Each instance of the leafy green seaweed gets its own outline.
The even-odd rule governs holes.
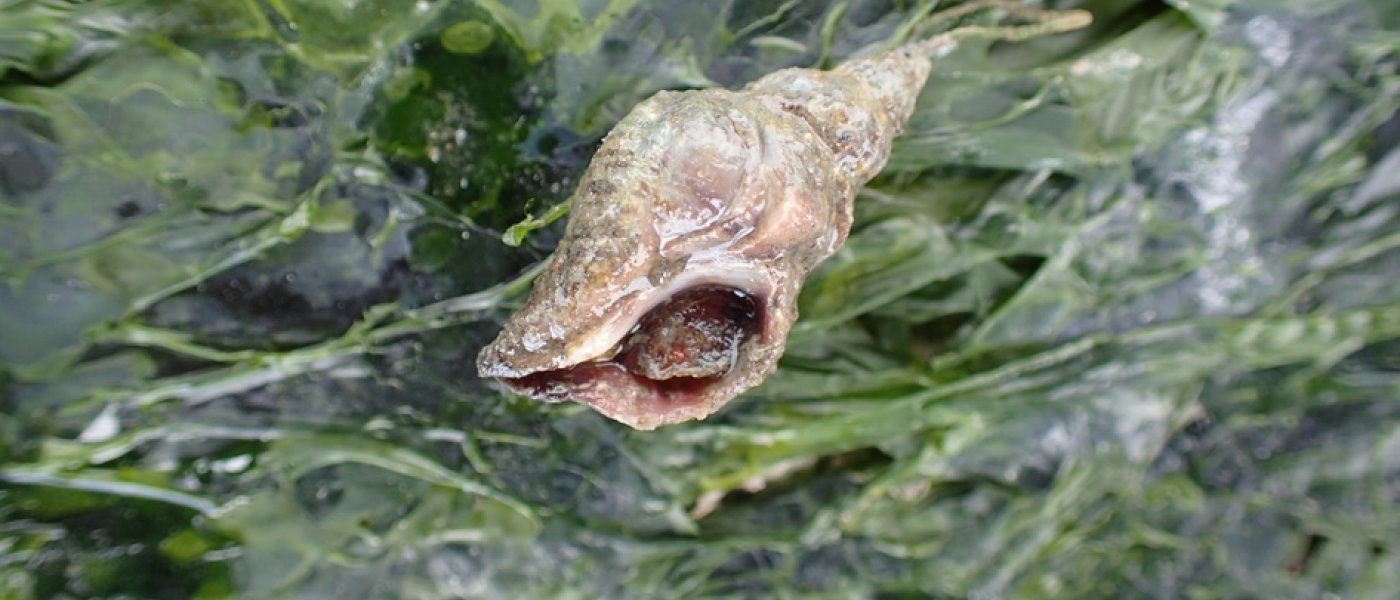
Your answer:
[[[917,31],[920,15],[953,3],[865,0],[802,2],[284,0],[237,2],[0,0],[0,597],[693,598],[1389,598],[1400,588],[1400,376],[1400,234],[1400,116],[1400,11],[1368,0],[1082,1],[1097,19],[1089,30],[1016,44],[969,42],[940,59],[885,172],[861,193],[851,240],[810,278],[780,371],[709,421],[634,432],[578,406],[528,403],[475,376],[473,358],[519,301],[561,232],[570,190],[599,139],[632,106],[657,90],[740,84],[786,65],[829,65]]]

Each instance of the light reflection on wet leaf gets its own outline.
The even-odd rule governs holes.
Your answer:
[[[862,194],[851,242],[810,281],[788,357],[769,382],[709,421],[647,433],[629,432],[576,407],[528,404],[475,377],[471,364],[558,238],[571,185],[600,136],[635,103],[658,89],[740,84],[772,69],[866,52],[903,30],[913,2],[582,2],[48,2],[0,0],[0,482],[0,596],[295,597],[877,597],[1387,597],[1399,586],[1397,344],[1400,334],[1396,181],[1397,43],[1394,8],[1362,0],[1315,2],[1085,0],[1100,21],[1085,33],[1011,46],[970,44],[942,59],[886,172]],[[466,47],[451,27],[475,23]]]

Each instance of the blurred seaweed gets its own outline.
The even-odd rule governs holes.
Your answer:
[[[1400,7],[1383,0],[1084,0],[1046,3],[1095,13],[1092,29],[1018,44],[968,42],[941,60],[886,171],[862,193],[851,241],[809,281],[784,366],[763,385],[706,422],[637,433],[575,406],[526,403],[477,378],[472,365],[558,239],[571,186],[608,127],[657,90],[738,85],[786,65],[825,65],[875,49],[912,28],[930,0],[355,0],[0,0],[0,598],[1393,598],[1400,580]]]

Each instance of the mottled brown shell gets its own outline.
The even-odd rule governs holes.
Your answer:
[[[526,303],[478,357],[479,374],[500,379],[515,392],[551,402],[578,401],[639,430],[706,417],[771,374],[783,352],[786,336],[797,316],[796,301],[805,276],[841,246],[850,230],[854,196],[884,165],[930,71],[935,39],[844,64],[829,72],[795,68],[774,72],[737,91],[661,92],[642,102],[617,125],[593,158],[575,193],[569,224],[550,265],[536,282]]]

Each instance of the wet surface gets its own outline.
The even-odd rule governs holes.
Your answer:
[[[607,128],[655,90],[743,84],[780,67],[834,63],[888,39],[908,17],[895,2],[800,3],[551,2],[480,4],[376,1],[345,4],[306,1],[269,5],[226,3],[9,4],[0,9],[0,592],[22,597],[553,597],[568,593],[610,598],[931,595],[954,597],[1385,597],[1398,587],[1396,341],[1400,339],[1397,147],[1396,10],[1384,2],[1281,7],[1272,2],[1085,2],[1101,19],[1092,31],[1031,44],[970,44],[940,59],[887,168],[858,199],[852,238],[809,282],[782,366],[740,403],[699,424],[635,433],[579,407],[529,402],[475,376],[474,358],[523,300],[529,268],[551,253],[568,219],[539,224],[511,247],[502,230],[564,201]],[[743,337],[729,302],[659,325],[668,335],[642,341],[651,374],[707,374],[726,359],[725,348],[669,359],[666,342],[700,326]]]

